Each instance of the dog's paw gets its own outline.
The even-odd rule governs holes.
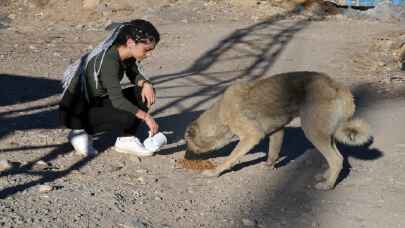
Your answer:
[[[276,162],[265,162],[265,167],[267,167],[271,169],[272,170],[278,170],[278,167],[276,167]]]
[[[202,170],[201,174],[206,177],[217,177],[219,176],[219,172],[218,172],[214,169],[208,169],[203,171]]]
[[[318,190],[324,190],[322,191],[329,190],[333,189],[334,186],[325,181],[321,182],[320,182],[316,184],[315,184],[314,188]]]

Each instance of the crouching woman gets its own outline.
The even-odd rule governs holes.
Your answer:
[[[157,132],[159,127],[155,120],[148,114],[148,110],[156,101],[155,91],[151,82],[144,77],[140,62],[149,56],[155,48],[160,39],[159,31],[149,22],[140,19],[119,24],[108,37],[90,52],[83,55],[66,69],[63,82],[64,92],[59,107],[61,121],[66,127],[71,129],[68,138],[77,153],[87,156],[92,156],[98,153],[93,146],[92,135],[99,132],[117,131],[120,133],[115,142],[115,151],[142,156],[150,156],[154,153],[146,148],[135,135],[136,130],[141,122],[145,123],[153,135]],[[133,85],[122,90],[120,82],[125,74]]]

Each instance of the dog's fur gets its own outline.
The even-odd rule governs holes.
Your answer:
[[[270,143],[267,164],[273,167],[278,158],[284,134],[283,128],[295,117],[300,117],[302,128],[306,136],[328,161],[329,169],[324,175],[325,181],[316,184],[315,188],[326,190],[334,187],[343,164],[343,159],[335,144],[335,139],[349,145],[359,145],[368,141],[370,136],[368,126],[364,121],[357,119],[352,119],[355,110],[355,106],[352,94],[349,89],[324,74],[316,72],[288,72],[270,77],[266,79],[235,84],[230,86],[216,103],[188,126],[185,135],[187,147],[186,158],[217,149],[230,142],[234,135],[238,136],[240,141],[224,163],[211,170],[206,170],[202,173],[207,176],[218,176],[224,171],[232,167],[239,158],[249,152],[265,135],[270,135]]]

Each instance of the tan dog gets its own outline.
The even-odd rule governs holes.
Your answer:
[[[369,141],[368,125],[360,119],[352,120],[355,109],[352,94],[349,89],[324,74],[315,72],[289,72],[276,75],[266,79],[234,84],[227,89],[222,97],[196,120],[189,125],[185,134],[185,138],[187,145],[186,157],[190,157],[219,148],[229,143],[234,135],[238,136],[240,141],[224,163],[214,169],[202,171],[205,176],[218,176],[224,171],[232,167],[239,158],[249,152],[265,135],[270,135],[270,145],[267,163],[272,166],[277,162],[284,134],[283,128],[295,117],[300,117],[302,128],[306,136],[328,161],[329,169],[324,175],[326,181],[315,184],[317,189],[327,190],[334,187],[343,164],[343,159],[335,144],[335,139],[350,145],[359,145]]]

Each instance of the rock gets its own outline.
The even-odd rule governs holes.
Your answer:
[[[33,3],[34,7],[42,7],[46,6],[49,2],[51,0],[32,0],[32,5]]]
[[[112,7],[108,4],[98,4],[96,8],[98,12],[102,13],[103,16],[107,17],[111,15],[113,11]]]
[[[132,220],[129,226],[127,227],[140,228],[147,228],[152,226],[149,223],[142,221],[141,220],[137,218],[137,219]]]
[[[12,168],[13,165],[7,160],[0,160],[0,172],[6,171]]]
[[[400,69],[404,71],[405,69],[405,42],[399,50],[399,54],[398,59]]]
[[[83,30],[86,26],[83,24],[79,24],[75,26],[75,29],[78,30]]]
[[[138,180],[136,181],[140,183],[138,184],[143,184],[141,185],[145,184],[145,181],[143,177],[139,177],[135,180]]]
[[[244,226],[256,226],[257,222],[254,220],[252,220],[245,218],[241,220],[243,221],[242,222]]]
[[[139,169],[135,171],[137,173],[142,174],[146,174],[149,172],[147,170],[143,169]]]
[[[32,169],[37,170],[43,170],[48,168],[50,166],[47,163],[42,160],[38,160],[40,161],[35,162],[32,168]]]
[[[100,4],[100,0],[83,0],[82,5],[83,8],[86,9],[92,9],[92,10],[96,9],[99,4]]]
[[[16,18],[16,14],[9,14],[8,17],[9,18],[12,20],[15,20]]]
[[[131,1],[133,0],[122,0],[118,1],[111,1],[111,5],[110,5],[113,10],[118,11],[122,10],[123,11],[127,10],[130,11],[134,9],[135,8],[133,8],[135,4]]]
[[[43,185],[39,185],[38,187],[38,191],[41,193],[45,193],[49,192],[53,190],[53,187],[49,185],[45,185],[45,184]]]

